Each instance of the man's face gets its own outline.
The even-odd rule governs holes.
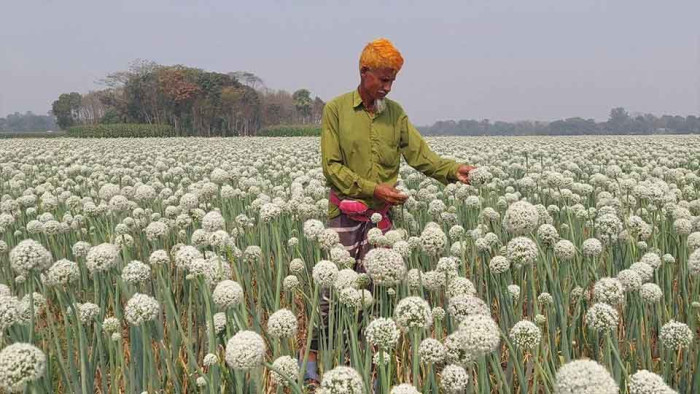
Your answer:
[[[361,70],[361,84],[364,91],[374,100],[382,100],[391,91],[392,85],[396,77],[397,71],[390,68],[377,68],[371,69],[364,66]]]

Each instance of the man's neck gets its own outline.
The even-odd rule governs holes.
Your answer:
[[[376,101],[370,97],[369,96],[361,87],[361,84],[357,89],[359,95],[360,95],[364,108],[368,111],[374,113],[375,111],[375,105]]]

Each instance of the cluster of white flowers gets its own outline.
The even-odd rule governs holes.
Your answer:
[[[272,337],[283,338],[291,338],[296,335],[298,323],[297,324],[297,319],[293,312],[287,309],[281,309],[271,314],[268,320],[267,327],[267,331]]]
[[[619,387],[608,371],[602,366],[596,362],[591,360],[575,360],[567,363],[561,367],[557,372],[555,378],[554,390],[555,394],[617,394],[619,391]]]
[[[133,326],[139,326],[145,323],[156,319],[160,313],[160,305],[156,299],[148,295],[139,293],[135,293],[127,302],[124,311],[124,316],[128,323]]]
[[[503,225],[508,232],[515,235],[520,235],[532,233],[537,227],[539,220],[539,214],[535,206],[526,201],[517,201],[509,206],[503,218]]]
[[[225,353],[225,360],[228,366],[237,370],[248,370],[257,367],[263,363],[266,351],[266,347],[265,342],[259,334],[253,331],[240,331],[227,341]]]
[[[28,384],[40,379],[44,375],[46,368],[46,357],[43,351],[31,344],[25,343],[14,343],[3,348],[0,352],[0,388],[9,392],[23,392]]]
[[[432,318],[431,309],[427,301],[420,297],[413,296],[411,297],[407,297],[400,300],[394,310],[394,318],[397,324],[402,330],[407,331],[412,329],[427,328],[432,324]]]
[[[677,392],[671,388],[664,382],[662,377],[647,370],[639,370],[630,376],[628,382],[629,394],[676,394]]]
[[[299,366],[297,360],[289,356],[280,356],[272,363],[274,370],[271,371],[270,377],[275,384],[287,387],[290,381],[294,382],[299,374]]]
[[[32,239],[27,239],[19,242],[10,252],[10,266],[18,275],[26,275],[31,271],[35,271],[40,272],[50,267],[52,263],[52,257],[45,247]]]
[[[212,293],[212,299],[217,306],[222,309],[226,309],[241,304],[244,298],[244,293],[242,287],[236,282],[232,280],[223,280],[217,284]]]
[[[515,345],[523,349],[533,349],[539,345],[541,338],[541,331],[539,327],[531,321],[525,320],[521,320],[514,325],[511,329],[509,336]]]
[[[673,320],[671,320],[663,325],[659,333],[659,338],[662,344],[666,347],[675,350],[679,348],[688,348],[692,342],[694,337],[694,334],[687,324]]]
[[[381,349],[388,350],[394,348],[398,342],[400,335],[399,329],[397,327],[395,322],[389,318],[377,318],[370,322],[365,330],[366,337],[369,343]]]
[[[369,251],[364,258],[364,265],[367,273],[375,284],[385,286],[394,286],[403,281],[406,273],[406,267],[403,258],[399,253],[392,249],[382,248],[377,248]]]
[[[320,388],[324,394],[356,394],[364,393],[365,387],[361,376],[355,369],[344,366],[338,366],[324,373],[321,381]]]

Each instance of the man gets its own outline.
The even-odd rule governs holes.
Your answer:
[[[381,219],[376,226],[385,232],[392,227],[388,211],[391,206],[404,203],[408,196],[402,193],[394,187],[398,178],[401,155],[413,167],[445,184],[454,181],[468,183],[469,172],[473,167],[440,157],[432,151],[416,129],[409,121],[402,107],[396,102],[386,98],[403,63],[402,56],[389,40],[381,38],[368,43],[360,57],[359,68],[361,81],[357,89],[335,98],[326,104],[323,111],[321,141],[322,165],[324,174],[331,189],[328,227],[338,231],[341,242],[356,260],[355,270],[364,272],[362,261],[369,248],[366,237],[367,231],[375,226],[369,217],[374,213],[380,213]],[[318,343],[315,339],[311,348],[310,363],[307,367],[307,378],[318,380],[315,368],[315,352],[318,348]],[[327,300],[321,304],[323,324],[327,310]]]

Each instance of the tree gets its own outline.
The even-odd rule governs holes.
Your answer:
[[[61,94],[58,99],[52,103],[52,114],[56,117],[58,126],[64,130],[74,125],[79,118],[79,114],[81,101],[81,94],[74,92]]]
[[[302,124],[309,122],[311,116],[312,102],[310,95],[310,92],[306,89],[299,89],[293,93],[292,97],[293,97],[295,107]]]

